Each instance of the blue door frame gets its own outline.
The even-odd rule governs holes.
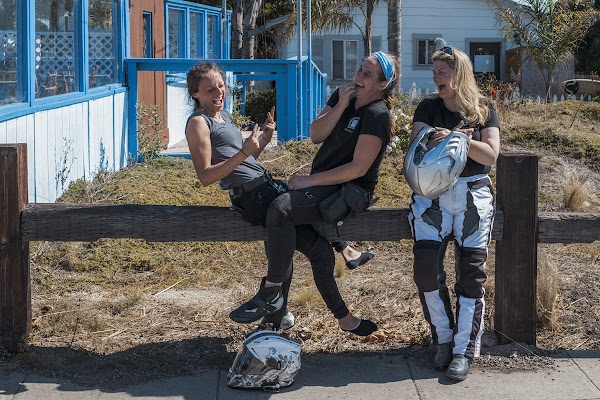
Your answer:
[[[238,74],[246,79],[249,72],[258,73],[252,80],[267,80],[275,81],[276,87],[276,104],[277,130],[278,140],[284,142],[290,140],[302,139],[309,136],[309,126],[311,122],[325,105],[326,81],[326,76],[321,73],[314,63],[308,61],[305,56],[299,64],[296,60],[245,60],[233,59],[212,60],[224,70]],[[138,153],[136,106],[138,99],[138,71],[161,71],[175,73],[186,72],[200,61],[193,59],[149,59],[131,58],[125,60],[128,91],[128,148],[133,160],[138,160]],[[302,99],[302,104],[298,104],[298,73],[302,77],[304,92]]]

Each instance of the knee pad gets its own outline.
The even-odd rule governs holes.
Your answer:
[[[461,295],[468,298],[481,298],[485,295],[483,286],[487,278],[485,271],[485,262],[487,258],[487,248],[457,248],[456,252],[457,258],[458,278],[456,286],[456,292]]]
[[[413,266],[414,280],[420,292],[429,292],[438,290],[439,286],[440,280],[445,284],[445,274],[442,266],[445,248],[444,243],[442,242],[424,240],[422,241],[416,241],[413,246],[414,262]]]

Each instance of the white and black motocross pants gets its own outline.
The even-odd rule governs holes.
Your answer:
[[[414,241],[414,279],[417,286],[425,317],[430,325],[434,344],[454,342],[453,354],[461,354],[471,358],[479,356],[481,338],[484,327],[484,283],[487,278],[485,271],[488,245],[490,240],[494,213],[493,191],[490,178],[486,174],[459,178],[450,190],[433,200],[414,194],[410,209],[409,220]],[[457,297],[456,308],[456,325],[452,310],[443,263],[444,256],[448,242],[452,236],[455,242],[455,264],[456,276],[455,293]]]

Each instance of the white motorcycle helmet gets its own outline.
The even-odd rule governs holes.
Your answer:
[[[278,392],[280,388],[286,387],[292,384],[294,376],[298,373],[301,365],[301,344],[297,341],[282,335],[281,333],[269,330],[262,330],[253,333],[245,340],[230,369],[227,376],[227,385],[233,388],[258,388],[268,391]]]
[[[403,172],[408,184],[414,192],[429,199],[435,199],[448,190],[456,181],[462,172],[467,161],[470,140],[468,136],[460,132],[453,131],[449,134],[434,147],[428,148],[427,143],[431,135],[437,132],[435,128],[425,125],[417,135],[412,142],[405,156]]]

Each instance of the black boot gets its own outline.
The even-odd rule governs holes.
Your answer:
[[[254,322],[267,315],[281,309],[284,303],[284,299],[281,286],[265,287],[266,278],[263,277],[259,291],[254,297],[231,312],[228,316],[234,321],[240,323],[249,323]]]
[[[437,369],[443,369],[449,366],[453,358],[452,353],[452,347],[451,342],[447,342],[449,343],[438,344],[437,348],[437,352],[434,359],[434,367]]]
[[[461,381],[465,380],[468,377],[471,360],[460,354],[455,354],[446,372],[446,376],[454,380]]]

